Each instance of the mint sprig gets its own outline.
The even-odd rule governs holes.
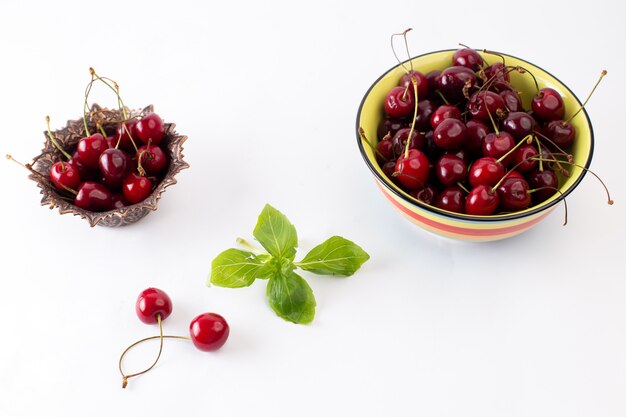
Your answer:
[[[238,239],[239,243],[245,246],[247,250],[230,248],[221,253],[213,260],[209,283],[218,286],[232,288],[239,288],[249,286],[257,279],[268,279],[266,294],[270,306],[277,315],[290,322],[301,324],[310,323],[314,320],[316,303],[312,290],[306,281],[295,272],[296,267],[316,274],[338,276],[352,276],[370,256],[358,245],[340,236],[334,236],[314,248],[299,262],[294,262],[298,241],[296,230],[284,214],[267,204],[259,216],[253,235],[267,252],[258,251],[242,239]]]

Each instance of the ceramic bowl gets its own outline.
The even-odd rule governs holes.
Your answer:
[[[365,136],[375,147],[377,139],[377,128],[383,117],[383,101],[388,91],[398,83],[405,71],[398,64],[380,76],[367,91],[360,104],[356,122],[356,135],[358,147],[380,190],[391,206],[409,220],[424,229],[442,236],[471,241],[490,241],[512,237],[530,229],[551,213],[560,201],[567,197],[583,179],[586,171],[577,167],[570,167],[571,176],[559,178],[560,192],[540,204],[516,213],[481,216],[459,214],[440,209],[417,200],[395,185],[383,172],[375,157],[372,147],[365,143],[359,132],[360,127],[364,130]],[[581,107],[581,103],[568,87],[544,69],[517,57],[498,53],[505,58],[507,65],[522,66],[531,72],[536,78],[540,88],[549,87],[559,92],[563,98],[566,110],[565,120]],[[570,122],[576,127],[577,137],[570,151],[573,155],[575,163],[588,168],[591,162],[594,144],[593,130],[587,112],[583,110]],[[421,55],[411,59],[414,68],[425,74],[434,70],[442,70],[451,65],[452,56],[456,50],[442,50]],[[537,89],[530,75],[511,72],[511,82],[520,93],[525,110],[530,108],[530,102]],[[490,54],[480,54],[489,65],[501,59],[497,56]]]

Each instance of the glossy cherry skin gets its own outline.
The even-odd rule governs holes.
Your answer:
[[[412,91],[402,87],[398,86],[393,88],[388,92],[384,102],[384,107],[386,114],[390,117],[398,118],[406,116],[414,111],[415,99]]]
[[[407,142],[411,128],[405,128],[398,131],[394,136],[391,141],[392,146],[396,157],[401,156],[405,151]],[[409,145],[409,149],[419,149],[421,150],[424,146],[424,138],[422,134],[417,131],[418,130],[413,129],[411,140]]]
[[[569,148],[573,144],[576,134],[575,127],[571,124],[562,120],[553,120],[543,127],[543,134],[551,140],[555,144],[561,148]]]
[[[410,190],[415,190],[423,187],[427,182],[429,175],[429,162],[424,153],[416,149],[410,149],[407,157],[403,154],[397,159],[395,167],[394,175],[403,186]]]
[[[217,350],[222,347],[228,338],[230,330],[227,321],[221,316],[214,313],[204,313],[194,318],[190,324],[190,335],[193,343],[199,350],[208,352]]]
[[[384,174],[395,184],[399,186],[403,185],[400,183],[395,175],[396,160],[391,160],[383,164],[381,168]]]
[[[483,60],[479,53],[472,49],[468,48],[464,48],[456,51],[453,56],[452,63],[453,66],[462,66],[470,69],[475,72],[481,69],[483,65]]]
[[[82,183],[78,189],[75,197],[74,204],[78,207],[89,211],[100,212],[109,210],[111,203],[111,192],[102,184],[90,181]]]
[[[118,141],[119,143],[118,148],[129,152],[135,150],[135,146],[133,146],[133,141],[137,147],[138,146],[137,139],[136,126],[139,120],[135,119],[130,119],[120,123],[117,128],[117,133],[115,138],[116,145]]]
[[[430,120],[432,115],[436,108],[435,104],[430,100],[420,100],[418,103],[418,110],[416,119],[415,124],[416,129],[422,132],[427,131],[431,129],[431,124]]]
[[[124,179],[130,171],[130,157],[122,150],[113,148],[109,148],[102,153],[99,159],[99,163],[100,171],[104,178],[104,184],[110,189],[119,189],[121,186]]]
[[[437,79],[437,88],[450,103],[455,103],[462,100],[464,97],[464,90],[465,88],[470,95],[477,82],[477,78],[473,71],[463,66],[452,66],[443,70]]]
[[[465,146],[468,151],[474,156],[482,156],[482,144],[484,137],[488,134],[492,132],[488,125],[484,122],[476,119],[466,121],[467,134],[468,138]]]
[[[537,148],[531,144],[523,144],[513,152],[513,160],[512,164],[516,170],[522,173],[527,173],[534,169],[537,165],[539,161],[532,159],[539,155]]]
[[[167,166],[168,162],[168,157],[160,147],[151,145],[144,145],[138,149],[137,155],[138,159],[140,155],[141,165],[149,175],[154,175],[158,174],[164,170]]]
[[[386,139],[378,142],[377,147],[376,159],[381,165],[388,161],[392,160],[395,157],[392,143],[390,139]]]
[[[487,185],[492,187],[505,175],[505,167],[495,159],[490,157],[484,157],[477,160],[471,165],[468,175],[468,180],[472,187],[475,187],[479,185]]]
[[[428,98],[432,99],[441,100],[437,93],[438,83],[437,85],[437,80],[442,71],[438,70],[433,70],[425,75],[427,81],[428,87]]]
[[[505,131],[501,131],[498,133],[491,133],[485,136],[483,143],[483,155],[486,157],[491,157],[495,159],[499,159],[509,152],[515,147],[516,143],[512,135]],[[510,154],[500,162],[506,167],[509,166],[513,159],[513,155]]]
[[[484,90],[472,94],[468,103],[468,111],[472,117],[489,123],[491,119],[496,120],[504,116],[507,111],[504,100],[499,94],[489,91],[485,91]]]
[[[447,150],[463,147],[467,141],[467,129],[464,123],[460,120],[448,118],[441,121],[433,133],[433,138],[435,143],[439,148]]]
[[[62,191],[68,191],[68,189],[76,191],[80,185],[81,179],[79,171],[76,167],[69,163],[60,161],[53,164],[49,172],[49,177],[56,188]]]
[[[514,212],[526,209],[530,206],[531,200],[531,196],[529,192],[529,185],[525,179],[520,177],[507,175],[507,176],[500,184],[497,189],[500,207],[502,211]]]
[[[496,62],[481,70],[480,73],[485,82],[486,85],[488,82],[491,89],[497,91],[503,90],[507,90],[511,88],[509,84],[510,80],[509,74],[507,70],[502,62]],[[503,89],[500,87],[504,87]]]
[[[409,194],[419,200],[432,206],[438,193],[437,189],[431,184],[427,184],[427,185],[417,190],[410,191]]]
[[[407,74],[403,75],[398,85],[405,88],[408,86],[410,90],[414,93],[415,92],[412,80],[414,79],[417,85],[418,95],[417,97],[419,101],[427,98],[428,94],[428,82],[425,76],[421,72],[413,70]]]
[[[545,167],[543,171],[537,170],[531,172],[528,176],[528,181],[529,185],[533,191],[531,197],[534,204],[538,204],[546,200],[555,194],[559,186],[558,178],[554,171]]]
[[[409,127],[409,123],[405,119],[397,118],[393,118],[385,117],[381,122],[378,127],[377,131],[377,135],[380,141],[387,136],[393,137],[397,131],[405,127]]]
[[[465,201],[465,213],[472,215],[492,215],[497,211],[499,203],[499,198],[497,192],[492,191],[491,187],[486,185],[480,185],[473,188],[469,193]]]
[[[98,169],[93,169],[87,166],[81,161],[77,151],[75,151],[72,158],[69,162],[72,166],[78,170],[80,176],[82,181],[86,181],[95,180],[98,176]]]
[[[531,104],[532,109],[535,115],[536,115],[541,119],[545,121],[549,121],[563,119],[565,108],[563,100],[560,94],[555,90],[551,88],[542,88],[533,98]]]
[[[504,90],[498,94],[503,98],[505,105],[509,112],[514,112],[523,111],[523,106],[520,98],[517,92],[513,90]]]
[[[452,186],[446,188],[439,193],[436,198],[434,204],[437,207],[441,209],[457,213],[465,213],[465,193],[460,187],[456,186]]]
[[[135,173],[130,173],[124,180],[122,186],[122,191],[124,196],[130,204],[135,204],[142,201],[148,197],[152,190],[152,181],[147,177],[141,176]]]
[[[149,142],[154,145],[159,145],[165,136],[165,132],[164,123],[158,114],[152,112],[147,114],[136,123],[135,130],[137,136],[145,145]]]
[[[446,105],[444,104],[435,109],[430,118],[430,126],[434,129],[444,120],[450,118],[461,120],[461,113],[459,109],[455,106],[451,105]]]
[[[536,123],[535,119],[530,115],[524,112],[510,112],[502,122],[502,129],[512,135],[515,140],[520,140],[532,133]]]
[[[81,139],[80,139],[77,145],[76,154],[81,163],[90,168],[99,168],[99,156],[109,147],[104,137],[99,132],[92,135]]]
[[[437,161],[435,165],[435,173],[440,183],[444,186],[450,186],[458,183],[464,181],[467,176],[467,165],[461,157],[453,154],[443,154]]]
[[[157,288],[149,288],[142,291],[139,295],[136,301],[135,308],[137,316],[143,323],[150,324],[158,323],[158,316],[160,316],[161,321],[165,320],[172,312],[173,307],[170,297],[163,291]]]
[[[110,210],[114,210],[122,208],[128,206],[129,204],[128,202],[123,195],[124,194],[113,194],[112,193]]]

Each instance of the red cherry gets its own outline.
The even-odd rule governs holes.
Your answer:
[[[129,203],[134,204],[145,200],[150,194],[152,190],[152,181],[148,178],[131,172],[124,180],[122,186],[122,191],[124,196],[128,201]]]
[[[194,318],[190,324],[190,334],[192,342],[199,350],[208,352],[217,350],[222,347],[228,338],[229,334],[229,325],[223,317],[214,313],[204,313]]]
[[[532,198],[533,204],[538,204],[546,200],[555,194],[559,186],[558,178],[554,171],[550,169],[544,168],[543,171],[537,170],[531,172],[528,176],[528,182],[530,187],[534,190],[537,190],[532,193]]]
[[[376,158],[380,165],[382,165],[386,162],[394,159],[394,153],[393,146],[390,139],[386,139],[378,142],[377,149]]]
[[[526,173],[534,169],[537,165],[538,161],[531,158],[538,156],[539,153],[536,147],[530,144],[522,144],[513,154],[513,164],[516,168],[515,169],[522,173]]]
[[[437,85],[437,80],[441,73],[441,70],[433,70],[425,75],[428,85],[428,99],[440,99],[437,93],[438,83]]]
[[[431,129],[431,124],[430,119],[432,115],[436,108],[435,104],[430,100],[420,100],[418,103],[418,107],[417,116],[415,120],[415,128],[421,132],[427,131]],[[410,127],[409,125],[404,127]]]
[[[139,120],[135,119],[130,119],[123,122],[119,123],[117,130],[117,134],[114,141],[117,145],[118,141],[120,142],[118,148],[130,152],[135,150],[135,146],[133,146],[133,141],[137,146],[137,139],[136,126]]]
[[[571,124],[562,120],[554,120],[549,122],[545,127],[544,125],[543,134],[547,137],[558,146],[562,148],[567,148],[571,146],[574,141],[576,133],[575,127]]]
[[[434,205],[439,208],[449,211],[457,213],[465,213],[465,193],[460,187],[456,186],[446,187],[441,193],[439,193],[435,201]]]
[[[443,154],[435,164],[435,171],[440,183],[445,186],[449,186],[464,181],[467,175],[467,166],[461,157],[453,154]]]
[[[531,202],[531,196],[529,192],[529,184],[522,178],[508,174],[506,178],[501,182],[497,189],[500,207],[504,211],[515,212],[528,208]]]
[[[90,168],[98,168],[99,160],[100,155],[109,147],[105,139],[99,132],[92,135],[81,139],[80,139],[77,145],[77,151],[76,149],[77,156],[81,163]]]
[[[379,139],[382,139],[388,134],[393,137],[397,131],[409,125],[405,119],[385,117],[380,123],[377,130],[377,135]]]
[[[109,148],[100,155],[99,162],[100,171],[104,178],[104,184],[110,189],[119,189],[124,179],[130,170],[130,157],[122,150],[113,148]]]
[[[427,204],[432,205],[434,202],[437,195],[437,189],[432,185],[427,185],[417,190],[410,191],[409,194],[415,198]]]
[[[151,140],[152,145],[159,145],[163,138],[165,133],[164,122],[157,113],[148,113],[135,124],[135,131],[137,136],[145,145]]]
[[[88,181],[81,184],[77,191],[74,202],[76,206],[85,210],[98,212],[110,210],[111,202],[111,193],[104,185],[94,182]]]
[[[451,118],[461,120],[461,113],[459,109],[455,106],[451,105],[446,105],[444,104],[435,109],[430,118],[430,126],[434,129],[445,119]]]
[[[466,199],[465,204],[465,210],[467,214],[474,215],[491,215],[495,213],[498,207],[499,201],[498,194],[492,190],[490,186],[484,185],[479,185],[471,190]]]
[[[505,90],[498,93],[502,97],[509,112],[514,112],[523,111],[523,107],[520,96],[516,91],[512,90]]]
[[[120,209],[129,205],[128,201],[124,198],[123,194],[113,194],[111,198],[111,203],[110,210],[115,210]]]
[[[79,170],[73,165],[67,162],[63,162],[59,161],[59,162],[54,163],[50,169],[49,174],[50,179],[57,189],[63,191],[67,191],[69,189],[76,191],[80,184],[81,180]]]
[[[410,128],[405,128],[398,131],[394,136],[391,141],[391,142],[395,155],[399,156],[403,154],[406,148],[406,143],[408,139],[409,134],[411,130]],[[414,129],[412,133],[411,142],[410,140],[409,149],[417,149],[421,150],[424,146],[424,136],[416,130]]]
[[[477,160],[471,165],[468,176],[469,183],[474,187],[481,185],[495,186],[500,179],[504,176],[505,172],[504,166],[495,159],[490,157],[484,157]]]
[[[163,171],[167,167],[168,159],[167,155],[163,151],[160,147],[151,145],[144,145],[138,149],[137,156],[141,155],[140,159],[141,161],[141,165],[149,175],[155,175]]]
[[[451,66],[442,71],[437,80],[437,85],[438,89],[448,101],[455,103],[465,98],[464,92],[470,92],[477,83],[477,78],[473,71],[463,66]]]
[[[157,288],[149,288],[142,291],[138,297],[135,306],[136,314],[143,323],[150,324],[158,323],[158,316],[160,316],[161,321],[165,320],[172,312],[172,302],[169,296],[163,291]]]
[[[455,119],[449,119],[451,118],[441,121],[433,133],[433,138],[436,145],[441,148],[446,150],[464,147],[467,140],[467,129],[465,125],[462,121]]]
[[[502,122],[502,128],[513,136],[515,140],[520,140],[532,133],[536,125],[535,119],[530,115],[524,112],[515,111],[508,114],[506,118]]]
[[[408,115],[414,111],[415,101],[412,90],[397,86],[391,89],[388,93],[385,100],[384,105],[385,112],[391,117],[403,117]]]
[[[491,119],[495,120],[504,116],[507,110],[504,100],[500,95],[491,91],[484,91],[484,90],[475,93],[471,96],[467,107],[470,115],[474,118],[489,122]]]
[[[563,118],[565,112],[565,108],[563,100],[560,94],[555,90],[551,88],[543,88],[534,96],[531,105],[533,112],[540,118],[545,121],[558,120]]]
[[[415,80],[417,84],[418,96],[418,101],[422,100],[427,98],[428,92],[428,82],[425,76],[421,72],[413,70],[403,76],[399,82],[399,86],[406,88],[408,86],[410,90],[414,93],[414,89],[412,79],[416,79]]]
[[[428,179],[429,173],[429,162],[426,156],[420,150],[414,149],[410,149],[407,157],[403,154],[397,159],[395,167],[394,175],[399,182],[408,189],[413,190],[419,189],[425,185]]]
[[[77,151],[72,155],[72,159],[68,163],[78,170],[80,177],[82,181],[95,180],[98,176],[97,171],[85,165],[80,159],[78,152]]]
[[[514,148],[516,144],[511,134],[505,131],[502,131],[498,133],[491,133],[486,135],[483,141],[483,155],[486,157],[491,157],[495,159],[498,159],[502,157]],[[513,155],[509,154],[503,161],[501,161],[504,166],[509,166],[513,159]]]
[[[452,61],[452,65],[457,66],[462,66],[470,69],[475,72],[481,69],[483,65],[483,60],[481,56],[475,50],[468,48],[464,48],[458,50],[454,53]]]
[[[482,156],[482,144],[485,136],[491,132],[491,131],[488,125],[481,121],[476,119],[473,119],[466,122],[467,132],[467,137],[468,135],[466,146],[467,150],[474,156]]]

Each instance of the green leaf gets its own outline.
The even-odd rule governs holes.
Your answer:
[[[268,204],[267,203],[263,210],[259,216],[257,224],[254,230],[253,235],[270,254],[279,258],[286,258],[292,261],[295,257],[298,240],[295,227],[289,221],[285,215]]]
[[[312,291],[307,282],[301,277],[291,270],[287,270],[286,273],[279,271],[269,280],[266,291],[267,297],[270,305],[277,315],[288,321],[299,324],[305,324],[313,321],[315,313],[316,302]]]
[[[255,278],[262,278],[265,273],[264,271],[266,264],[262,262],[262,258],[256,256],[251,252],[232,248],[226,250],[217,256],[212,262],[212,268],[210,278],[211,283],[221,287],[238,288],[249,286],[254,282]]]
[[[365,262],[369,259],[369,255],[360,247],[353,242],[339,236],[334,236],[312,249],[305,257],[302,261],[294,263],[300,268],[317,274],[343,276],[349,276],[355,273],[361,266]]]

